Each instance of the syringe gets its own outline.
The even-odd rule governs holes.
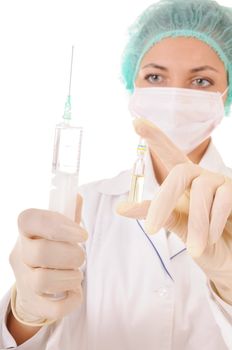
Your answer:
[[[146,150],[146,144],[144,139],[140,138],[139,145],[138,143],[137,150],[137,158],[135,163],[134,164],[132,173],[131,186],[128,201],[133,202],[141,202],[142,200],[144,181],[145,165],[144,158]]]
[[[69,86],[69,92],[66,101],[62,123],[56,125],[52,168],[52,187],[50,192],[49,205],[49,209],[64,214],[72,220],[75,220],[76,203],[78,184],[78,180],[80,161],[82,135],[83,127],[73,126],[70,125],[71,117],[71,90],[72,68],[73,63],[74,47],[72,48],[71,64]],[[66,297],[66,292],[62,293],[50,294],[47,293],[46,296],[53,300],[60,300]]]

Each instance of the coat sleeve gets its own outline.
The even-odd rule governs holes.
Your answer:
[[[210,305],[211,309],[216,321],[220,328],[222,334],[226,342],[229,347],[229,349],[232,349],[232,305],[227,304],[227,303],[220,298],[215,292],[209,280],[207,281],[210,297]]]
[[[0,304],[0,324],[1,328],[0,335],[0,348],[1,350],[6,349],[12,349],[29,350],[33,349],[34,350],[40,350],[45,349],[46,344],[49,336],[51,326],[45,326],[40,329],[34,336],[24,343],[18,346],[17,345],[13,337],[8,330],[6,324],[7,317],[9,313],[10,309],[10,289],[4,296],[1,301]]]
[[[213,300],[221,310],[228,321],[231,325],[232,328],[232,305],[231,305],[227,303],[223,300],[216,294],[210,281],[208,279],[208,286]]]

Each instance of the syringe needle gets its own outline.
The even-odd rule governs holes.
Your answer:
[[[72,75],[73,60],[74,52],[74,46],[72,46],[71,62],[70,71],[69,87],[69,92],[68,94],[70,97],[71,93],[71,89]]]
[[[71,92],[72,74],[73,63],[74,51],[74,46],[72,46],[71,62],[70,69],[69,86],[69,90],[67,98],[65,104],[64,112],[63,117],[65,123],[69,123],[71,119],[71,100]]]

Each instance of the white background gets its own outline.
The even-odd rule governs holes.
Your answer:
[[[0,138],[0,167],[1,171],[0,198],[0,299],[14,281],[14,277],[8,262],[8,257],[17,237],[17,216],[23,210],[30,207],[47,208],[50,184],[54,126],[60,122],[68,89],[69,66],[72,43],[75,46],[72,93],[74,123],[84,126],[84,133],[81,160],[80,184],[117,175],[120,171],[130,168],[135,158],[135,149],[138,138],[133,129],[127,106],[128,97],[119,78],[121,54],[125,44],[127,28],[134,20],[153,1],[141,0],[111,1],[107,0],[89,1],[74,1],[68,0],[58,1],[8,0],[0,2],[0,95],[1,115]],[[215,142],[228,166],[232,166],[232,118],[225,119],[215,135]],[[221,0],[219,3],[230,6],[229,1]]]

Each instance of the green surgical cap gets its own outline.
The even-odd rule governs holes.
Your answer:
[[[132,93],[134,89],[134,81],[137,75],[141,61],[145,53],[155,44],[167,37],[177,37],[181,36],[188,37],[194,37],[204,42],[214,49],[224,64],[227,71],[229,88],[227,99],[225,105],[225,113],[227,117],[230,113],[232,98],[232,8],[222,6],[213,0],[162,0],[149,6],[135,21],[128,29],[128,41],[122,55],[121,68],[121,79],[128,91]]]

